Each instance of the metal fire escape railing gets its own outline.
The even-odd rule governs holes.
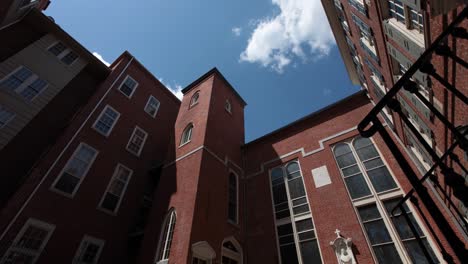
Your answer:
[[[457,127],[420,93],[418,89],[418,84],[411,79],[418,70],[423,73],[428,75],[445,87],[447,91],[467,106],[468,102],[467,96],[442,77],[431,63],[432,56],[439,56],[452,59],[455,65],[459,65],[464,68],[468,68],[468,64],[464,59],[459,57],[447,45],[449,36],[460,41],[468,41],[468,35],[467,30],[459,25],[467,18],[468,8],[465,8],[430,46],[424,52],[375,106],[361,122],[358,126],[359,133],[365,137],[370,137],[378,131],[407,176],[413,187],[392,210],[392,215],[403,215],[416,238],[422,250],[429,262],[433,262],[430,254],[424,245],[422,239],[418,236],[418,232],[403,207],[404,203],[409,199],[415,204],[421,214],[421,209],[417,204],[422,201],[449,243],[455,254],[461,260],[468,260],[468,254],[465,248],[465,242],[459,236],[432,198],[423,183],[429,178],[436,186],[438,183],[436,171],[443,175],[446,184],[452,188],[453,195],[468,207],[468,189],[464,182],[464,178],[445,162],[449,158],[463,173],[468,174],[467,170],[454,152],[458,146],[462,151],[468,152],[468,124]],[[453,137],[452,144],[440,157],[436,152],[426,141],[418,130],[403,112],[400,103],[396,97],[401,88],[417,97],[445,127],[446,131],[450,132]],[[377,115],[387,106],[398,114],[403,123],[412,133],[418,142],[427,152],[434,162],[432,166],[420,179],[416,174],[380,121]],[[444,259],[449,263],[454,262],[452,257],[448,254],[437,237],[428,220],[424,218],[425,222],[440,248]],[[449,196],[444,198],[452,205],[454,205]],[[461,217],[467,230],[468,224],[465,219]],[[467,83],[460,83],[466,90]],[[416,199],[415,193],[420,199]],[[457,215],[462,216],[459,211]]]

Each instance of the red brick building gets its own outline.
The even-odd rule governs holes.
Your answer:
[[[11,41],[14,49],[0,49],[0,110],[14,115],[3,114],[0,129],[0,168],[12,175],[1,175],[0,184],[10,194],[2,196],[0,212],[0,263],[284,263],[463,263],[466,255],[460,254],[460,247],[467,248],[467,242],[449,211],[443,211],[442,217],[453,227],[461,244],[456,244],[440,223],[439,215],[432,215],[424,196],[419,193],[392,214],[394,207],[414,186],[414,181],[399,163],[401,159],[412,161],[412,154],[401,139],[396,117],[384,127],[402,155],[396,157],[384,136],[376,134],[370,138],[360,137],[357,126],[374,106],[364,90],[248,143],[244,139],[244,110],[246,103],[216,67],[187,86],[180,101],[129,53],[125,52],[107,68],[39,11],[33,10],[19,21],[0,31],[0,36],[12,36],[25,29],[29,29],[28,38]],[[47,83],[34,97],[27,97],[22,91],[28,88],[26,81],[42,80]],[[30,54],[43,56],[42,63],[51,63],[51,72],[43,71],[34,64],[38,59]],[[22,102],[37,103],[36,111],[23,116]],[[11,80],[25,71],[29,77],[13,87]],[[391,81],[389,69],[382,59],[382,70]],[[23,168],[19,165],[23,155],[28,157]],[[56,74],[63,68],[71,75]],[[380,117],[382,122],[390,117],[385,113]],[[418,164],[411,163],[411,169],[416,170]],[[79,90],[85,84],[88,90]]]

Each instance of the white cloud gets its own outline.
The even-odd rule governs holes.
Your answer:
[[[182,100],[183,95],[182,91],[183,87],[180,85],[176,83],[175,82],[174,86],[170,85],[169,83],[165,83],[163,79],[161,78],[158,80],[165,86],[180,100]]]
[[[99,53],[95,52],[92,53],[92,54],[107,66],[110,66],[110,63],[105,60]]]
[[[232,33],[236,36],[240,36],[242,31],[242,28],[238,27],[234,27],[233,29],[232,27]]]
[[[279,7],[280,13],[275,17],[261,19],[257,24],[248,42],[247,46],[240,56],[240,61],[255,63],[259,63],[265,67],[269,67],[280,73],[296,58],[301,58],[304,62],[310,59],[316,60],[329,54],[331,48],[334,44],[334,39],[320,0],[272,0],[273,4]]]

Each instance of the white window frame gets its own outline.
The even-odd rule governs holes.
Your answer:
[[[196,91],[192,96],[189,103],[189,108],[190,108],[198,104],[200,95],[200,92],[198,91]]]
[[[179,147],[181,147],[191,142],[191,141],[193,134],[194,127],[193,123],[189,123],[184,129],[180,140],[180,144]],[[187,132],[189,127],[191,128],[190,135],[189,139],[186,141],[185,142],[183,141],[185,137],[186,133]]]
[[[99,153],[99,151],[91,146],[81,141],[72,154],[68,159],[68,160],[65,164],[60,172],[52,184],[50,188],[50,190],[63,195],[67,197],[72,198],[74,197],[84,179],[87,175]],[[79,181],[75,187],[75,188],[71,194],[63,191],[57,188],[55,188],[56,183],[59,181],[62,176],[64,172],[71,162],[82,146],[85,146],[95,151],[95,155],[94,156],[85,170]]]
[[[138,88],[139,84],[136,80],[129,75],[127,75],[121,83],[118,88],[119,91],[126,97],[130,99],[133,95],[137,88]],[[124,85],[127,80],[128,79],[129,79],[133,80],[136,84],[132,91],[130,95],[125,94],[121,89],[123,85]]]
[[[39,78],[39,76],[30,69],[27,67],[23,65],[21,65],[1,79],[0,80],[0,84],[22,69],[23,67],[31,72],[31,76],[29,77],[25,80],[17,87],[13,89],[8,88],[6,87],[0,86],[3,89],[10,92],[13,92],[24,101],[31,102],[44,92],[49,86],[49,82],[48,82],[44,79]],[[38,79],[40,79],[47,83],[46,84],[35,96],[30,99],[28,99],[22,96],[20,93],[26,89]]]
[[[320,242],[319,237],[317,233],[317,227],[314,220],[312,213],[312,208],[309,201],[307,188],[299,159],[295,158],[284,162],[276,166],[270,168],[268,174],[268,179],[270,190],[271,202],[273,215],[272,216],[274,221],[275,227],[275,233],[277,249],[278,258],[278,262],[282,264],[280,247],[278,229],[277,227],[283,225],[287,224],[291,224],[294,237],[294,243],[299,264],[305,264],[302,260],[302,255],[300,250],[300,246],[301,241],[299,240],[298,233],[295,223],[302,220],[311,219],[314,227],[313,229],[315,233],[315,239],[316,239],[319,252],[322,263],[325,263],[323,257],[320,246]],[[285,189],[288,201],[288,210],[290,210],[290,214],[289,219],[284,218],[282,219],[276,219],[275,202],[274,200],[273,187],[271,179],[271,173],[274,169],[279,168],[283,170],[283,178],[286,177],[287,179],[287,171],[286,169],[289,164],[294,162],[298,163],[299,171],[301,175],[304,188],[306,201],[309,208],[309,213],[301,213],[296,216],[295,217],[292,209],[293,207],[292,200],[289,193],[289,187],[287,182],[285,182]]]
[[[221,250],[222,248],[221,255],[221,262],[219,263],[222,263],[222,260],[223,256],[229,258],[238,262],[238,264],[242,264],[243,262],[243,251],[241,246],[237,240],[233,237],[229,237],[229,238],[224,239],[221,244]],[[228,248],[224,247],[224,244],[227,242],[231,242],[236,248],[239,252],[235,252],[231,250]]]
[[[239,221],[239,177],[234,171],[230,170],[228,176],[228,222],[229,222],[235,225],[238,225]],[[236,219],[234,220],[229,218],[229,178],[231,174],[233,174],[236,180]]]
[[[0,263],[4,264],[8,255],[11,251],[15,251],[24,252],[30,255],[34,255],[32,263],[33,264],[37,261],[48,242],[52,235],[55,229],[55,225],[50,224],[39,220],[34,218],[29,218],[18,233],[10,246],[5,253],[0,262]],[[27,249],[17,248],[15,246],[22,237],[26,231],[29,226],[34,226],[47,232],[47,234],[40,247],[35,254]]]
[[[79,58],[79,56],[76,52],[71,49],[61,41],[55,41],[52,45],[48,46],[47,50],[48,54],[49,54],[55,57],[62,63],[68,67],[72,66]],[[58,44],[60,43],[66,47],[60,54],[56,55],[50,52],[50,51],[48,50]],[[77,55],[77,57],[69,64],[65,63],[62,59],[70,53],[73,53]]]
[[[105,244],[105,241],[88,235],[84,235],[80,244],[77,250],[73,259],[73,264],[80,264],[84,263],[78,260],[80,259],[78,259],[81,255],[84,249],[85,243],[88,242],[96,245],[99,246],[99,250],[96,254],[96,258],[94,262],[92,263],[94,264],[98,263],[99,258],[103,248]]]
[[[155,118],[159,110],[161,103],[157,98],[152,95],[151,94],[144,108],[144,111],[148,114],[154,118]],[[155,101],[159,104],[157,104],[156,110],[154,114],[151,114],[147,109],[150,104],[151,100],[152,99],[157,100]]]
[[[116,215],[120,207],[122,201],[126,193],[126,191],[130,181],[133,174],[133,170],[132,170],[126,166],[120,163],[118,163],[110,180],[102,197],[99,203],[99,209],[112,214]],[[102,206],[106,195],[108,193],[113,181],[117,178],[119,170],[121,167],[130,172],[128,175],[128,179],[125,183],[125,185],[120,196],[119,195],[119,200],[114,210],[112,211]]]
[[[160,236],[158,241],[158,245],[154,259],[154,263],[159,264],[163,264],[168,263],[170,255],[170,250],[172,249],[172,245],[175,231],[177,222],[177,214],[175,208],[171,208],[165,216],[163,224],[161,227],[160,232]],[[168,237],[171,232],[168,230],[166,237],[164,237],[166,226],[169,225],[168,229],[169,227],[170,229],[171,222],[174,217],[174,226],[172,232],[171,242],[169,246],[171,248],[169,251],[168,257],[166,258],[163,256],[163,259],[159,259],[160,255],[165,253],[164,252],[168,246]]]
[[[2,128],[7,126],[9,123],[10,122],[16,117],[16,113],[12,112],[8,110],[6,110],[6,108],[4,106],[0,105],[0,112],[7,112],[11,114],[12,114],[10,118],[4,122],[2,123],[4,124],[0,124],[0,129],[2,129]]]
[[[131,136],[130,137],[126,147],[126,150],[135,155],[138,157],[139,157],[145,145],[147,137],[148,137],[148,133],[144,130],[138,126],[135,126],[134,130],[133,131]],[[145,134],[145,135],[142,142],[141,146],[138,152],[139,153],[134,152],[133,150],[129,149],[129,147],[134,136],[137,130],[139,130]]]
[[[108,137],[112,131],[118,120],[119,120],[120,114],[119,112],[109,105],[106,105],[101,112],[98,117],[95,121],[92,127],[93,127],[93,129],[102,135],[106,137]],[[105,113],[107,109],[109,109],[117,114],[117,116],[112,124],[109,129],[107,133],[105,133],[101,131],[97,128],[97,125]]]
[[[378,193],[374,188],[365,168],[354,147],[354,141],[360,137],[356,136],[347,140],[339,142],[332,146],[331,150],[338,170],[340,173],[341,179],[346,189],[349,198],[353,206],[355,213],[360,225],[370,251],[375,262],[377,263],[377,257],[376,257],[366,230],[359,216],[358,208],[360,208],[367,205],[374,204],[378,210],[381,216],[385,226],[400,258],[403,263],[411,263],[411,259],[390,217],[388,217],[384,204],[385,201],[395,199],[404,196],[401,186],[395,175],[372,137],[369,138],[386,168],[396,184],[397,188],[396,188]],[[356,163],[372,195],[362,197],[360,198],[352,199],[344,178],[342,171],[336,159],[335,152],[334,154],[335,147],[341,143],[348,144],[357,163]],[[441,262],[442,258],[425,226],[416,212],[410,203],[405,203],[409,208],[415,218],[417,223],[421,229],[437,259]]]

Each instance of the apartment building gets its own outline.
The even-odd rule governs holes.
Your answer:
[[[451,33],[441,40],[437,39],[459,17],[459,22],[453,27],[466,33],[465,6],[462,1],[435,1],[381,0],[375,1],[345,0],[323,1],[322,2],[350,77],[353,83],[361,85],[367,92],[372,102],[376,104],[392,89],[414,63],[430,48],[435,51],[425,56],[417,70],[409,76],[410,80],[403,82],[403,87],[396,95],[392,103],[387,103],[382,108],[381,116],[397,139],[409,154],[409,161],[421,177],[429,171],[431,175],[430,181],[427,185],[434,200],[458,238],[460,246],[467,242],[468,226],[468,200],[464,190],[468,185],[467,170],[468,163],[466,146],[459,146],[452,150],[450,146],[456,142],[456,136],[450,128],[462,128],[468,124],[466,93],[468,93],[467,83],[466,54],[468,47],[460,34]],[[450,157],[440,165],[434,162],[447,151]],[[398,90],[402,87],[399,83]]]

